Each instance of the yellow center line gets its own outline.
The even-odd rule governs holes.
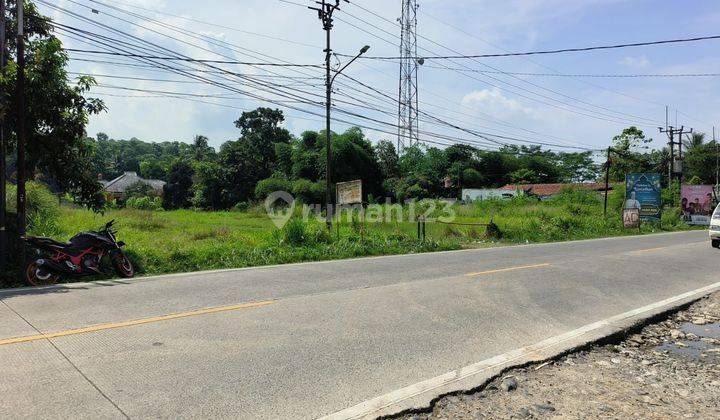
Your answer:
[[[471,277],[499,273],[521,270],[536,268],[547,267],[553,265],[549,263],[539,264],[522,266],[512,267],[508,268],[498,269],[466,274],[467,277]]]
[[[635,253],[645,253],[663,250],[668,248],[670,247],[666,246],[664,247],[660,247],[645,249],[633,251],[631,252]]]
[[[4,339],[0,339],[0,346],[69,336],[97,332],[112,329],[135,326],[140,325],[196,316],[261,307],[273,304],[276,301],[260,301],[229,306],[216,307],[152,317],[133,320],[101,324],[80,328],[28,336]]]

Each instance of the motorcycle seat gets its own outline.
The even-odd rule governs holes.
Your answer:
[[[70,247],[70,244],[57,241],[50,238],[42,237],[27,237],[27,240],[32,243],[51,247],[64,249]]]

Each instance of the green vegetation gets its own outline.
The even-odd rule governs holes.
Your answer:
[[[623,229],[620,212],[624,195],[622,191],[611,193],[609,216],[602,218],[602,201],[595,192],[569,190],[549,201],[540,201],[530,198],[517,198],[510,200],[491,200],[464,205],[425,200],[412,207],[386,204],[369,206],[366,212],[366,223],[362,224],[357,214],[344,213],[339,232],[328,233],[321,217],[315,217],[302,221],[302,209],[297,208],[294,217],[281,229],[277,229],[266,214],[264,208],[254,207],[244,211],[223,211],[209,212],[188,210],[154,211],[124,208],[109,210],[102,216],[89,210],[64,206],[58,208],[51,195],[32,193],[53,210],[44,210],[49,223],[33,225],[32,233],[47,233],[59,240],[66,240],[77,232],[100,227],[109,219],[117,219],[120,239],[126,242],[129,254],[137,265],[139,274],[156,274],[335,259],[376,255],[425,252],[500,245],[583,239],[689,229],[676,214],[668,210],[660,223],[643,225],[640,231]],[[425,242],[417,239],[417,223],[409,221],[422,214],[428,218]],[[455,214],[452,224],[439,223],[451,214]],[[471,227],[465,224],[484,224]],[[54,229],[45,230],[48,225]]]

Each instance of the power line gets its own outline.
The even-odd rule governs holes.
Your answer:
[[[416,57],[416,59],[422,58],[426,60],[465,59],[488,58],[540,55],[555,54],[573,52],[581,52],[624,48],[657,45],[694,42],[710,40],[720,39],[720,35],[713,35],[709,36],[655,41],[610,45],[560,49],[523,52],[490,54],[461,55],[431,56]],[[363,59],[384,60],[400,60],[404,57],[390,56],[367,56]]]
[[[555,73],[512,72],[500,71],[491,71],[474,69],[470,70],[459,68],[451,68],[429,65],[424,65],[423,68],[430,68],[466,72],[470,72],[484,74],[504,74],[524,76],[553,77],[588,78],[673,78],[696,77],[719,77],[720,73],[698,73],[676,74],[577,74]]]
[[[184,69],[180,69],[156,62],[151,59],[143,58],[141,54],[131,53],[141,57],[133,57],[139,60],[145,62],[163,69],[178,73],[189,77],[206,81],[209,84],[220,87],[263,101],[274,103],[298,110],[302,112],[317,115],[317,114],[303,109],[282,104],[276,100],[272,100],[235,89],[221,83],[203,78],[187,73]],[[71,13],[73,15],[81,19],[88,21],[93,24],[121,34],[132,39],[136,39],[150,45],[154,48],[159,48],[167,52],[174,53],[170,56],[177,57],[185,57],[172,51],[118,30]],[[395,128],[398,128],[391,124],[369,117],[337,108],[342,113],[376,123],[384,125],[389,125]],[[436,138],[442,138],[456,140],[458,138],[447,136],[439,135],[435,133],[426,132],[422,134],[430,135]],[[207,67],[216,70],[222,70],[207,63],[200,63]],[[304,101],[296,95],[292,95],[300,100],[304,103],[316,105],[315,103]],[[107,47],[111,45],[95,40],[93,41],[98,42]],[[232,76],[234,74],[228,71],[221,71]],[[374,127],[370,127],[370,129],[380,131]],[[131,54],[127,50],[122,53]],[[121,42],[117,40],[112,41],[116,43]],[[284,97],[288,97],[288,95],[280,95]],[[132,45],[131,48],[137,48]],[[46,2],[38,0],[46,4]]]
[[[575,109],[569,109],[562,106],[529,96],[510,89],[506,89],[507,91],[524,98],[540,103],[570,112],[592,118],[620,124],[631,124],[649,126],[655,127],[656,121],[648,118],[636,116],[587,102],[539,85],[518,77],[509,74],[485,63],[475,60],[481,65],[501,73],[522,82],[557,95],[600,109],[612,112],[621,115],[626,115],[632,117],[626,121],[619,121],[620,117],[599,113],[595,110],[590,109],[571,104],[547,95],[542,94],[495,77],[486,75],[490,79],[519,90]],[[364,19],[363,19],[346,12],[350,16],[369,26],[373,27],[394,37],[398,37]],[[457,72],[457,73],[474,80],[481,82],[490,86],[500,88],[500,87],[485,80],[478,79],[464,72]],[[395,25],[396,23],[369,10],[354,3],[350,3],[378,17],[383,20]],[[451,48],[443,45],[425,36],[418,36],[431,43],[450,51],[455,51]],[[368,31],[363,28],[338,18],[338,19],[360,30],[377,37],[376,35]],[[450,61],[463,67],[468,70],[472,70],[472,68],[458,62]],[[641,123],[637,120],[644,120],[652,122],[652,124]],[[390,44],[394,44],[379,36],[378,38]],[[434,52],[423,47],[422,50],[435,54]],[[453,69],[450,67],[444,66],[448,71]],[[575,111],[578,109],[585,112]],[[592,114],[585,113],[590,111]],[[418,60],[422,57],[416,57]]]
[[[174,30],[178,30],[180,28],[177,28],[171,25],[167,25],[142,16],[143,15],[136,14],[118,9],[111,6],[107,6],[113,8],[117,10],[119,10],[144,20],[148,20],[164,27],[170,27],[174,29]],[[226,44],[233,45],[226,42],[220,41],[222,44]],[[123,19],[119,19],[128,23],[132,23]],[[79,4],[77,2],[70,0],[70,1],[75,4]],[[108,17],[109,16],[117,18],[116,16],[110,15],[108,13]],[[157,33],[162,35],[167,36],[166,34],[162,34],[158,32],[154,31]],[[187,31],[183,29],[183,33],[186,33]],[[527,141],[525,142],[532,143],[532,141],[531,141]],[[208,40],[208,42],[213,41],[215,40]],[[148,29],[144,27],[140,25],[140,27]],[[374,109],[375,111],[379,111],[380,110]],[[264,54],[260,55],[266,56],[268,56]],[[191,30],[190,33],[194,33]],[[193,45],[195,44],[190,44],[188,45]],[[189,44],[186,42],[184,43]],[[216,53],[217,55],[217,52],[213,52]]]
[[[98,54],[125,57],[138,58],[142,58],[158,60],[181,61],[199,63],[222,64],[230,64],[254,66],[281,67],[299,67],[322,68],[318,65],[308,64],[265,63],[263,62],[247,62],[232,60],[214,60],[178,57],[160,56],[136,54],[131,54],[93,50],[89,50],[70,48],[66,48],[65,51],[92,54]]]
[[[150,12],[191,22],[199,23],[205,25],[236,32],[264,38],[278,41],[300,46],[311,48],[322,48],[322,47],[314,45],[278,37],[256,32],[244,30],[209,22],[186,16],[166,12],[155,9],[153,9],[142,7],[136,4],[132,4],[118,0],[114,0],[114,3],[122,4],[127,7]],[[101,4],[107,7],[111,7],[111,6],[101,1],[95,0],[88,0],[91,2]]]

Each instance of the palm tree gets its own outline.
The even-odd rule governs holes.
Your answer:
[[[705,133],[695,132],[688,136],[687,135],[687,139],[683,141],[683,145],[685,146],[688,151],[704,146],[705,137],[706,137]]]

